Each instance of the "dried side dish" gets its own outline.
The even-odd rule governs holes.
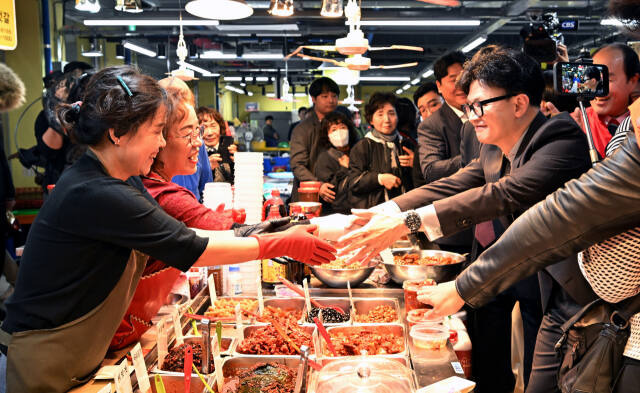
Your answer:
[[[391,333],[385,333],[363,329],[349,331],[348,333],[343,331],[337,332],[330,332],[331,337],[338,356],[351,356],[360,355],[362,350],[366,350],[368,355],[377,355],[394,354],[403,352],[405,348],[403,337],[394,335]],[[327,355],[331,356],[327,351]]]
[[[369,311],[367,314],[354,315],[355,322],[362,323],[390,323],[396,321],[398,317],[396,312],[392,306],[386,305],[380,305]]]
[[[318,266],[323,269],[347,269],[351,270],[358,269],[364,267],[358,262],[351,263],[350,261],[351,257],[338,257],[334,260],[329,263]]]
[[[260,355],[294,355],[298,354],[295,348],[277,332],[273,325],[267,325],[254,330],[238,345],[237,352],[245,354]],[[311,333],[309,333],[295,323],[280,323],[287,336],[299,347],[305,345],[312,349],[311,340]]]
[[[297,371],[278,363],[259,363],[249,369],[242,371],[237,375],[230,378],[225,378],[225,382],[223,386],[222,393],[292,393],[295,387],[295,383]]]
[[[270,306],[265,306],[262,316],[258,318],[258,321],[267,323],[274,319],[282,324],[291,323],[296,324],[301,319],[303,312],[302,310],[290,309],[283,309],[278,307]]]
[[[349,321],[350,317],[350,313],[347,311],[346,313],[342,313],[332,308],[322,308],[312,307],[311,312],[307,315],[306,322],[313,323],[313,318],[317,317],[320,312],[322,313],[323,323],[341,323]]]
[[[171,349],[165,359],[160,369],[165,371],[182,372],[184,371],[184,363],[185,351],[187,344],[182,344]],[[192,344],[193,363],[201,373],[202,371],[202,357],[203,349],[201,345],[197,343]],[[213,372],[214,366],[213,355],[210,356],[210,372]]]
[[[214,305],[209,307],[205,313],[205,317],[215,320],[220,319],[231,319],[235,317],[235,305],[240,304],[241,309],[245,311],[254,312],[258,305],[257,300],[251,299],[241,299],[237,300],[224,298],[222,299],[217,299],[214,303]]]
[[[418,254],[406,254],[402,255],[394,255],[394,263],[397,265],[408,265],[429,266],[433,266],[454,264],[460,262],[455,259],[451,257],[445,256],[428,256],[422,257]]]

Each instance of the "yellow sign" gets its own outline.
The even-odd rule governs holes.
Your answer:
[[[15,0],[0,0],[0,50],[14,50],[17,46],[17,32],[16,23]]]

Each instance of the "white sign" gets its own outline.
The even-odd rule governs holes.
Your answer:
[[[184,342],[182,328],[179,313],[177,308],[173,310],[172,317],[174,329],[174,334],[176,338],[176,344],[181,346]]]
[[[113,384],[109,383],[108,384],[98,391],[97,393],[112,393],[112,385]]]
[[[133,393],[133,389],[128,369],[128,363],[127,359],[124,359],[117,369],[115,376],[114,381],[116,388],[116,393]]]
[[[143,393],[146,393],[150,388],[150,382],[145,363],[143,354],[140,343],[137,343],[131,351],[131,355],[138,383],[139,390]]]
[[[211,302],[212,306],[214,304],[217,299],[215,282],[213,273],[208,278],[208,285]]]

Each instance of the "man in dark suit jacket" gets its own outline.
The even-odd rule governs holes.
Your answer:
[[[468,94],[469,105],[464,107],[481,145],[479,157],[453,175],[414,190],[374,209],[388,214],[372,215],[371,211],[360,215],[371,219],[367,225],[340,240],[351,245],[345,251],[368,245],[359,255],[375,255],[405,233],[422,229],[433,240],[476,225],[476,234],[483,247],[488,247],[517,216],[571,179],[577,177],[590,168],[586,139],[576,123],[565,113],[548,120],[538,111],[544,86],[540,67],[536,61],[520,52],[501,49],[473,59],[466,67],[459,83]],[[510,362],[511,311],[516,300],[520,302],[525,334],[525,384],[530,372],[538,327],[542,316],[537,278],[531,277],[520,282],[499,295],[491,302],[472,313],[470,330],[473,347],[473,373],[477,383],[476,392],[512,392],[514,383]],[[585,298],[577,295],[590,292],[587,282],[579,279],[578,265],[574,261],[565,263],[552,273],[556,285],[549,290],[556,301],[574,303]],[[394,208],[405,213],[391,214]],[[408,210],[423,206],[415,211]]]

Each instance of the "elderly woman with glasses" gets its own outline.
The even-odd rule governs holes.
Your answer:
[[[227,124],[220,113],[213,109],[205,107],[199,107],[196,112],[200,126],[200,130],[209,159],[214,182],[224,182],[233,183],[234,169],[233,155],[238,151],[237,147],[234,143],[233,137],[227,135]]]

